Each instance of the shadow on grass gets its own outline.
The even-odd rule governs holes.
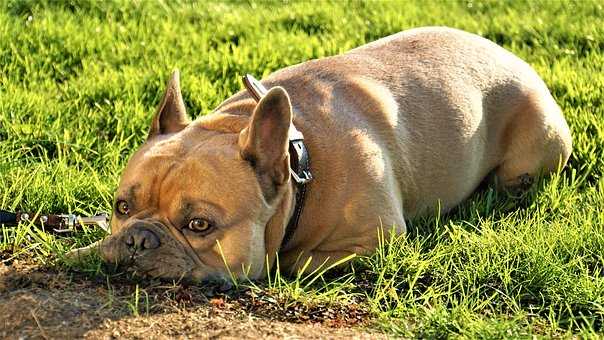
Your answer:
[[[13,259],[9,265],[0,265],[0,319],[7,327],[0,332],[0,337],[17,335],[43,337],[84,337],[88,332],[106,328],[108,323],[130,318],[160,316],[170,317],[173,313],[195,313],[240,322],[251,316],[269,321],[280,321],[294,323],[310,323],[330,327],[346,327],[367,325],[370,313],[358,303],[342,303],[323,301],[296,301],[282,291],[267,287],[266,283],[241,284],[236,288],[229,284],[219,283],[187,283],[144,278],[112,266],[99,263],[86,263],[68,268],[63,265],[40,265],[32,260]],[[9,253],[0,257],[9,257]]]

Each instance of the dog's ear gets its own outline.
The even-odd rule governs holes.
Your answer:
[[[153,119],[148,138],[158,135],[177,132],[183,129],[189,124],[189,120],[186,114],[186,110],[180,88],[180,75],[178,70],[174,70],[171,76],[160,104]]]
[[[289,179],[288,133],[292,118],[292,109],[290,99],[286,91],[281,87],[272,87],[256,106],[248,126],[240,132],[239,141],[242,158],[250,162],[262,178],[269,180],[276,184],[283,184]]]

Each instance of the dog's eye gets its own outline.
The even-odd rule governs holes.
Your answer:
[[[199,218],[195,218],[189,221],[188,228],[191,230],[195,232],[206,232],[211,229],[212,226],[210,222],[206,220]]]
[[[119,214],[123,215],[127,215],[129,212],[129,207],[127,202],[123,200],[121,200],[116,203],[116,209]]]

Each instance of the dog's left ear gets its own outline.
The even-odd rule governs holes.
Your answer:
[[[283,184],[288,180],[289,176],[288,133],[292,118],[292,109],[290,99],[286,91],[281,87],[272,87],[257,105],[254,111],[249,124],[239,135],[239,142],[242,158],[250,162],[261,177],[271,181],[276,184]]]
[[[180,75],[177,69],[173,71],[162,99],[153,119],[148,138],[158,135],[177,132],[183,129],[189,124],[189,120],[186,114],[186,110],[180,88]]]

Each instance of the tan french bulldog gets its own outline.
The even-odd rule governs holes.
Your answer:
[[[405,219],[451,209],[470,195],[487,175],[493,173],[501,187],[520,187],[537,174],[555,172],[565,164],[572,150],[570,132],[561,111],[542,80],[529,65],[499,46],[479,36],[449,28],[431,27],[408,30],[379,40],[337,56],[310,61],[275,72],[262,82],[270,91],[257,103],[247,91],[239,92],[221,104],[213,113],[190,122],[182,99],[178,72],[173,73],[151,126],[148,139],[131,158],[121,178],[111,225],[112,235],[92,246],[72,252],[77,255],[96,248],[110,262],[128,262],[141,273],[157,277],[206,279],[232,276],[258,278],[272,265],[278,252],[281,269],[295,271],[310,257],[310,269],[329,264],[351,254],[366,254],[376,250],[379,228],[405,233]],[[314,180],[308,184],[303,210],[291,241],[281,249],[285,228],[294,213],[296,187],[289,174],[288,130],[292,122],[304,134]]]

